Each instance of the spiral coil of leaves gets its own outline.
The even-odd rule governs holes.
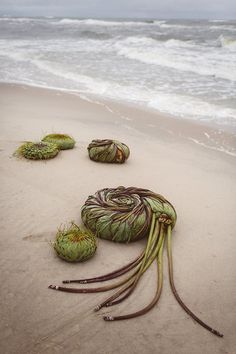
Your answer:
[[[114,163],[124,163],[128,158],[130,154],[130,151],[127,145],[118,141],[114,140],[104,139],[102,140],[94,140],[89,144],[88,149],[89,156],[91,160],[99,162]]]
[[[61,291],[75,293],[95,293],[108,291],[114,289],[118,289],[95,308],[95,312],[104,307],[113,306],[120,303],[129,297],[133,292],[142,276],[155,260],[156,261],[158,272],[158,281],[155,295],[152,301],[146,306],[138,311],[118,316],[104,316],[104,321],[113,321],[131,319],[145,314],[153,308],[157,303],[161,295],[163,283],[163,253],[165,242],[167,243],[167,249],[169,272],[169,278],[172,291],[176,299],[182,308],[198,323],[203,327],[218,337],[222,337],[223,335],[209,326],[195,315],[184,303],[181,299],[175,287],[173,272],[172,249],[172,231],[176,223],[177,215],[173,205],[162,196],[145,189],[132,187],[126,188],[121,186],[117,188],[107,188],[100,190],[92,196],[89,196],[82,208],[82,219],[87,228],[89,229],[99,237],[118,242],[128,242],[137,240],[145,236],[147,237],[147,242],[144,251],[134,260],[125,266],[107,274],[93,278],[73,280],[66,280],[62,283],[78,283],[83,284],[107,281],[113,279],[117,278],[127,273],[127,277],[108,285],[95,288],[73,288],[50,285],[49,288]]]
[[[148,190],[130,187],[130,188],[119,187],[117,188],[106,188],[99,191],[94,196],[89,196],[81,210],[81,214],[83,222],[86,226],[89,229],[99,237],[117,242],[126,242],[135,241],[146,236],[150,228],[153,212],[155,209],[155,214],[157,218],[164,213],[168,216],[171,221],[173,227],[176,221],[176,213],[172,205],[163,197]]]

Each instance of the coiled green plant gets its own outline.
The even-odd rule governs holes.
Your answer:
[[[90,159],[98,162],[115,163],[124,163],[128,158],[130,154],[130,151],[127,145],[118,141],[114,140],[105,139],[103,140],[94,140],[90,143],[88,147],[88,151]]]
[[[38,160],[44,160],[53,158],[57,155],[59,151],[58,146],[52,143],[46,142],[35,142],[37,143],[30,142],[26,142],[20,146],[15,153],[15,156],[22,157],[23,157],[27,159]]]
[[[51,134],[47,135],[41,140],[45,142],[50,142],[56,144],[59,148],[61,150],[71,149],[74,148],[75,144],[75,140],[71,137],[69,135],[63,134]]]
[[[141,310],[123,315],[117,316],[104,316],[104,321],[113,321],[131,319],[145,314],[156,305],[161,295],[163,283],[163,251],[165,243],[167,243],[167,249],[170,283],[173,294],[180,305],[187,313],[190,316],[202,326],[216,336],[222,337],[223,335],[209,326],[196,316],[184,303],[181,299],[175,287],[173,273],[172,248],[172,231],[175,225],[177,217],[176,212],[172,204],[162,196],[148,190],[133,187],[127,188],[121,186],[117,188],[107,188],[100,190],[93,196],[89,196],[82,208],[82,219],[87,228],[94,232],[99,237],[110,240],[120,242],[128,242],[136,240],[146,236],[147,240],[146,246],[143,252],[133,261],[119,269],[104,275],[92,278],[75,280],[66,280],[62,283],[78,283],[82,284],[107,281],[128,273],[126,277],[109,285],[95,288],[72,288],[50,285],[49,287],[56,290],[75,293],[94,293],[117,289],[112,295],[107,298],[94,309],[97,311],[104,307],[112,306],[120,303],[131,295],[136,287],[140,279],[154,261],[157,265],[158,273],[158,280],[156,292],[152,301]]]
[[[68,227],[64,227],[59,229],[56,235],[56,239],[53,245],[54,249],[59,257],[69,262],[82,262],[90,258],[95,254],[97,246],[96,243],[96,239],[90,231],[86,230],[82,230],[79,226],[74,223],[70,223],[72,224]]]

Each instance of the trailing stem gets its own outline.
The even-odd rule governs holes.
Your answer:
[[[171,245],[172,239],[172,233],[171,226],[168,226],[167,233],[167,245],[168,257],[169,275],[170,285],[173,293],[176,299],[180,305],[186,312],[189,316],[190,316],[198,323],[203,327],[215,335],[219,337],[223,337],[223,334],[220,333],[216,330],[212,328],[205,323],[196,316],[184,303],[181,299],[175,287],[174,282],[173,271],[172,250],[172,243]]]
[[[101,282],[113,279],[122,275],[133,269],[135,266],[139,264],[142,259],[144,255],[144,252],[142,252],[137,258],[125,266],[118,269],[114,271],[107,274],[96,277],[83,279],[73,280],[64,280],[63,282],[64,284],[75,283],[85,284],[92,283]]]
[[[157,288],[155,296],[149,305],[148,305],[141,310],[140,310],[136,312],[125,315],[117,316],[105,316],[103,317],[105,321],[111,321],[124,320],[134,318],[145,314],[153,308],[157,303],[161,295],[162,288],[163,284],[163,255],[164,237],[163,239],[157,259],[158,275],[158,281]]]
[[[142,268],[142,274],[138,273],[135,280],[137,279],[136,283],[137,285],[137,282],[140,278],[146,271],[151,265],[157,256],[163,241],[164,235],[164,226],[163,224],[159,225],[159,223],[156,228],[157,230],[158,228],[159,234],[157,238],[156,235],[156,230],[154,230],[155,244],[154,243],[155,248],[151,249],[151,253],[146,261],[146,262]],[[134,285],[136,285],[135,284],[131,285],[130,290],[121,298],[115,301],[110,302],[106,303],[106,306],[113,306],[121,302],[130,296],[134,289]],[[139,278],[137,278],[138,276],[139,274]]]
[[[55,290],[66,292],[75,293],[95,293],[108,291],[119,287],[125,284],[135,276],[138,270],[137,269],[134,273],[125,279],[113,284],[101,287],[91,288],[72,288],[64,287],[53,285],[49,285],[48,289],[49,288]]]
[[[148,260],[150,260],[151,255],[154,250],[155,245],[158,239],[160,232],[159,228],[159,224],[156,220],[155,214],[154,216],[153,214],[152,221],[150,231],[149,233],[148,240],[143,259],[140,262],[137,268],[137,272],[134,278],[129,282],[127,282],[125,286],[117,291],[117,292],[110,297],[108,298],[102,303],[97,306],[96,305],[95,311],[99,311],[102,307],[107,306],[111,306],[121,302],[129,296],[134,290],[140,278],[147,268],[144,270]],[[120,299],[115,302],[113,301],[116,299],[122,294],[124,293],[125,292],[127,293]],[[150,266],[154,259],[154,257],[151,263],[150,261],[149,267]]]

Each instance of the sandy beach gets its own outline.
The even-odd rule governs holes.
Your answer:
[[[234,354],[236,345],[235,331],[236,323],[235,308],[236,278],[235,255],[236,247],[235,232],[236,188],[235,137],[229,132],[220,132],[211,127],[169,117],[150,111],[114,102],[82,99],[76,94],[12,84],[0,84],[0,106],[1,212],[1,305],[0,334],[1,352],[5,354],[34,354],[38,353],[99,354],[150,354],[154,353],[167,354]],[[93,276],[111,271],[135,258],[144,247],[145,240],[130,244],[117,244],[98,239],[97,254],[90,261],[80,264],[69,264],[57,258],[50,244],[54,239],[58,227],[73,220],[77,223],[81,223],[80,210],[88,196],[105,187],[116,187],[121,185],[146,188],[163,195],[176,207],[178,219],[173,236],[173,252],[176,287],[185,302],[203,320],[224,334],[224,338],[217,338],[195,323],[179,306],[170,290],[165,252],[163,293],[157,306],[146,315],[133,320],[108,323],[101,318],[104,313],[122,314],[140,308],[149,302],[154,295],[157,278],[154,264],[145,275],[133,295],[123,303],[115,307],[95,313],[93,309],[102,299],[106,298],[106,294],[69,294],[48,290],[48,284],[60,284],[63,279]],[[60,152],[55,159],[44,161],[29,161],[12,156],[14,152],[23,141],[38,141],[48,133],[64,133],[72,135],[76,141],[76,149]],[[131,154],[126,164],[120,165],[94,163],[88,158],[87,147],[91,139],[111,138],[119,140],[130,146]],[[223,151],[227,148],[228,154]]]

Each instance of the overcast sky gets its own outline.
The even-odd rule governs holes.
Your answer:
[[[120,18],[118,17],[141,18],[211,18],[215,18],[219,19],[224,18],[236,19],[236,0],[0,0],[0,15],[27,16],[60,16],[64,17],[68,16],[75,17]]]

